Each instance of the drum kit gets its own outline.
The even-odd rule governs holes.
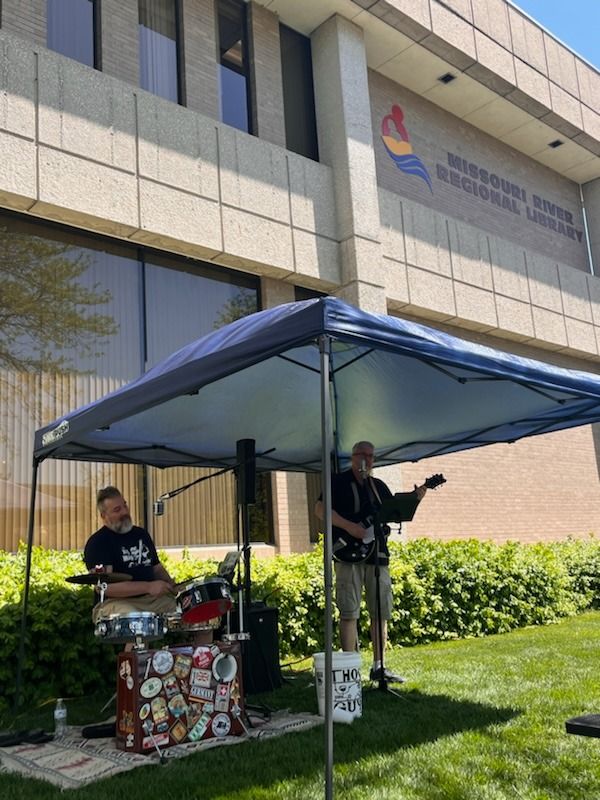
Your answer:
[[[195,633],[202,631],[214,631],[221,627],[221,618],[226,614],[228,629],[229,615],[233,605],[229,582],[223,578],[215,576],[207,578],[193,578],[175,585],[177,610],[166,614],[159,614],[147,611],[138,611],[122,614],[114,614],[99,618],[95,625],[95,636],[104,642],[116,644],[131,643],[138,649],[143,649],[147,643],[162,638],[170,631]],[[131,576],[123,573],[107,572],[91,572],[66,578],[69,583],[93,585],[97,586],[102,603],[108,584],[131,580]],[[222,635],[223,641],[237,641],[249,639],[249,634],[243,632],[233,633],[227,632]]]

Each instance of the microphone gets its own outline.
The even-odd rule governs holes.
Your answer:
[[[160,499],[158,499],[153,502],[153,516],[162,516],[164,513],[164,502]]]
[[[169,499],[174,496],[178,492],[175,491],[171,492],[167,492],[159,496],[153,503],[153,516],[162,516],[164,513],[164,501]]]
[[[366,462],[366,460],[363,456],[360,461],[359,471],[360,473],[363,478],[367,477],[368,473]]]

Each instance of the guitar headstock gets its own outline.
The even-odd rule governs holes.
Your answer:
[[[446,482],[445,478],[442,473],[437,473],[427,478],[424,482],[424,486],[428,489],[435,489],[442,484]]]

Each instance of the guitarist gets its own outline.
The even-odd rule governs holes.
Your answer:
[[[382,678],[390,682],[403,682],[404,678],[385,670],[383,675],[380,657],[387,643],[387,622],[392,612],[392,594],[389,570],[389,553],[386,536],[378,536],[369,556],[359,563],[349,563],[336,559],[335,563],[336,585],[336,603],[340,613],[340,630],[341,646],[344,651],[358,650],[357,625],[363,586],[366,592],[366,600],[370,618],[370,632],[373,649],[373,663],[370,673],[370,679],[376,681]],[[332,518],[334,547],[338,539],[350,540],[351,545],[355,539],[358,546],[373,537],[373,529],[369,519],[386,498],[392,497],[391,491],[383,481],[371,476],[374,459],[374,447],[371,442],[361,441],[353,445],[350,469],[332,476]],[[382,620],[380,625],[377,616],[377,604],[375,570],[376,557],[379,565],[380,603]],[[320,498],[315,505],[315,513],[321,521],[324,517],[324,507]],[[416,498],[420,502],[427,489],[425,485],[415,488]],[[380,627],[382,640],[380,648],[379,635]]]

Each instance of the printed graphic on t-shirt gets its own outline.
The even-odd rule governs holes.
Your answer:
[[[138,543],[128,548],[124,546],[121,549],[123,563],[127,567],[140,566],[151,566],[150,552],[148,546],[142,543],[141,538]]]

